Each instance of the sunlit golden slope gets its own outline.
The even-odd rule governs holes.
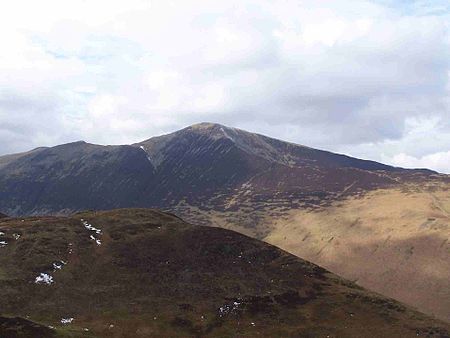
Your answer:
[[[289,220],[279,220],[265,240],[303,258],[319,264],[364,286],[388,296],[398,299],[445,320],[450,322],[450,192],[444,187],[437,189],[420,189],[412,186],[405,189],[384,189],[371,192],[360,198],[349,198],[341,202],[336,202],[332,206],[313,211],[291,210]]]

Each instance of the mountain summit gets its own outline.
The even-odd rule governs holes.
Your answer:
[[[225,143],[230,147],[234,146],[249,156],[255,156],[271,162],[293,167],[296,166],[307,166],[316,161],[319,166],[351,167],[369,170],[395,170],[395,168],[372,161],[359,160],[351,157],[318,150],[304,146],[282,141],[262,135],[248,132],[237,128],[233,128],[213,123],[199,123],[167,135],[152,138],[146,141],[139,143],[157,163],[160,158],[161,152],[164,148],[168,151],[170,143],[172,146],[186,144],[186,143],[192,147],[192,151],[203,149],[210,144]]]

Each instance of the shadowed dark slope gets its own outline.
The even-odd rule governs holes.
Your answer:
[[[72,210],[106,208],[110,208],[133,205],[134,200],[130,196],[139,196],[153,178],[153,168],[142,151],[130,146],[98,146],[81,142],[77,142],[52,148],[43,149],[21,157],[0,169],[0,194],[1,208],[11,215],[41,213],[62,213]]]
[[[56,334],[63,335],[70,331],[71,336],[132,337],[164,336],[169,337],[221,337],[238,336],[304,337],[448,337],[449,325],[431,319],[399,303],[364,290],[314,265],[289,254],[275,247],[228,230],[190,225],[171,215],[156,211],[140,209],[128,209],[105,212],[86,212],[67,218],[28,218],[23,221],[12,219],[0,221],[1,239],[8,244],[0,248],[0,306],[1,312],[23,317],[29,315],[29,319],[56,327]],[[71,324],[63,325],[61,319],[71,319]]]
[[[0,168],[1,168],[17,160],[22,157],[33,154],[34,153],[38,153],[38,152],[43,150],[47,148],[44,147],[40,147],[42,148],[37,148],[30,151],[21,153],[5,155],[4,156],[0,156]]]

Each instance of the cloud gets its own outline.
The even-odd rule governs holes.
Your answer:
[[[418,158],[418,157],[411,156],[403,153],[397,154],[390,160],[391,163],[397,166],[408,168],[426,168],[431,167],[441,172],[450,172],[450,151],[446,152],[440,152],[427,155]]]
[[[0,136],[0,154],[80,139],[107,144],[130,143],[201,121],[214,121],[309,145],[394,163],[402,156],[406,166],[429,155],[448,152],[449,84],[449,10],[445,2],[362,1],[267,1],[256,0],[204,1],[197,0],[181,1],[68,1],[44,0],[37,3],[20,0],[6,6],[0,14]],[[430,129],[423,133],[416,121],[429,121]]]

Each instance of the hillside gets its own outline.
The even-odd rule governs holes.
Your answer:
[[[0,212],[13,216],[40,215],[64,215],[83,210],[96,210],[129,207],[157,207],[171,212],[195,224],[220,226],[266,241],[354,281],[358,284],[411,305],[422,311],[450,322],[450,234],[449,201],[450,177],[427,170],[407,170],[319,150],[216,124],[200,123],[167,135],[155,137],[133,145],[103,146],[77,142],[50,148],[39,148],[27,153],[0,157]]]
[[[414,305],[423,311],[450,322],[450,213],[450,195],[447,190],[417,190],[415,185],[403,189],[382,189],[369,193],[359,198],[349,198],[344,201],[335,203],[328,207],[313,211],[292,210],[286,220],[279,220],[265,240],[303,258],[314,262],[370,289]]]
[[[402,304],[367,291],[325,270],[270,245],[224,229],[191,225],[172,215],[153,210],[139,209],[126,209],[103,212],[84,212],[68,217],[35,217],[23,219],[5,219],[0,221],[2,246],[0,250],[0,282],[2,293],[0,300],[0,337],[15,337],[19,328],[27,338],[28,326],[35,328],[31,337],[118,337],[179,336],[224,337],[237,334],[241,336],[366,337],[448,337],[450,326],[421,314]]]

